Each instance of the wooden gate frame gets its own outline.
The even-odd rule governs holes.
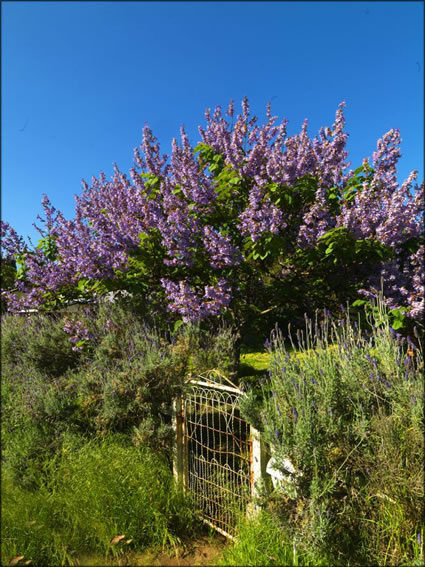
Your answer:
[[[185,430],[184,397],[182,396],[175,399],[173,403],[172,419],[176,442],[173,457],[173,472],[176,484],[183,491],[188,490],[188,447],[185,442]],[[249,444],[250,450],[249,459],[250,471],[251,499],[247,508],[247,516],[252,517],[259,510],[256,501],[261,483],[267,476],[266,469],[268,457],[267,451],[259,432],[253,426],[249,424],[250,438]],[[243,396],[244,392],[234,384],[225,376],[217,371],[211,371],[205,375],[199,375],[195,378],[190,374],[186,381],[188,385],[192,384],[212,389],[220,390]],[[235,537],[201,516],[202,521],[229,539],[234,541]],[[212,374],[218,376],[221,381],[210,380]],[[229,384],[222,384],[223,380]]]

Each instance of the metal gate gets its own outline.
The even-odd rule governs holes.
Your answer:
[[[248,511],[252,498],[255,468],[253,464],[256,441],[250,426],[240,415],[239,402],[242,391],[223,376],[221,381],[211,379],[210,373],[207,378],[202,376],[188,380],[188,389],[181,407],[181,428],[177,432],[182,441],[181,457],[183,473],[183,482],[185,490],[190,493],[203,521],[227,537],[235,538],[238,518]]]

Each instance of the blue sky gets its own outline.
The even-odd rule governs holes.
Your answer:
[[[345,99],[349,152],[353,168],[374,151],[377,139],[394,126],[400,128],[403,141],[399,181],[403,181],[412,170],[417,168],[423,181],[424,38],[422,2],[88,2],[7,2],[2,2],[2,219],[11,223],[20,234],[38,238],[32,224],[41,212],[42,193],[47,193],[54,205],[70,219],[74,210],[74,194],[80,194],[82,177],[88,181],[102,170],[110,177],[115,161],[124,173],[132,166],[133,148],[140,143],[143,126],[147,122],[161,143],[162,152],[169,153],[173,136],[178,138],[180,125],[184,124],[194,145],[199,139],[197,125],[204,125],[204,112],[207,107],[226,106],[232,97],[239,110],[242,98],[247,94],[253,113],[264,119],[266,103],[271,100],[273,114],[289,120],[288,134],[298,133],[305,117],[309,119],[309,134],[313,137],[321,126],[332,125],[338,104]]]

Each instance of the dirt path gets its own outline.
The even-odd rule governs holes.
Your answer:
[[[227,542],[225,538],[217,535],[212,538],[204,537],[194,541],[189,542],[184,545],[177,547],[173,552],[165,553],[160,550],[148,550],[142,553],[129,553],[115,559],[111,558],[105,559],[93,556],[80,558],[78,563],[79,567],[102,567],[125,566],[129,567],[150,566],[187,566],[212,566],[216,565],[223,552]]]
[[[205,540],[199,540],[182,549],[176,551],[178,552],[173,557],[168,554],[162,553],[148,557],[140,557],[141,561],[136,564],[137,565],[170,566],[199,566],[216,565],[218,560],[221,556],[225,544],[221,542],[210,543],[205,537]],[[147,563],[143,562],[147,559]]]

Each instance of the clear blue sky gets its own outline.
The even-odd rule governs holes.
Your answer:
[[[403,141],[400,182],[415,168],[423,180],[424,76],[424,4],[420,2],[110,2],[61,2],[2,2],[2,219],[11,223],[21,235],[38,236],[32,225],[40,211],[43,192],[70,219],[74,210],[74,194],[80,194],[82,177],[88,181],[102,170],[110,177],[114,160],[125,173],[132,166],[133,148],[140,144],[142,128],[147,121],[161,143],[162,151],[169,153],[173,136],[178,138],[180,125],[184,123],[193,143],[198,142],[197,124],[204,124],[204,109],[220,104],[226,106],[232,97],[237,105],[247,94],[253,113],[264,119],[266,103],[271,99],[273,114],[289,120],[288,134],[298,133],[304,118],[309,118],[309,134],[315,135],[320,126],[332,125],[338,103],[345,99],[349,154],[355,168],[375,149],[377,139],[394,126],[400,128]]]

